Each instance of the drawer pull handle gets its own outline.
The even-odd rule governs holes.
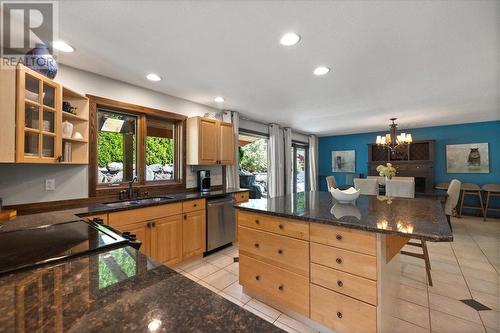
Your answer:
[[[280,255],[283,254],[283,250],[279,249],[278,251],[278,255],[279,253]]]
[[[256,225],[257,224],[260,224],[260,221],[259,220],[255,220]]]
[[[284,288],[284,286],[283,285],[279,285],[278,288],[281,292]]]
[[[338,234],[337,233],[336,238],[339,242],[340,241],[343,239],[342,235]]]
[[[260,276],[258,275],[256,276],[255,277],[256,280],[260,280]]]
[[[255,248],[259,248],[259,244],[257,243],[254,244]]]
[[[336,257],[336,263],[338,264],[342,264],[343,261],[342,258],[338,257],[337,259]]]
[[[337,284],[339,287],[343,287],[343,283],[340,279],[339,281],[338,279]]]
[[[283,229],[285,227],[281,224],[279,224],[279,229]]]
[[[340,320],[341,319],[343,315],[342,316],[342,312],[337,312],[337,316]]]
[[[195,202],[193,206],[196,207],[197,207],[197,204]]]

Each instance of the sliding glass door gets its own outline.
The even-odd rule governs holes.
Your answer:
[[[293,193],[303,192],[309,189],[308,179],[308,173],[309,169],[308,160],[308,145],[300,143],[294,142],[292,145],[292,149],[293,175]]]

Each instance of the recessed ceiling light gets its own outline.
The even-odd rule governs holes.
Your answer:
[[[315,68],[313,72],[314,75],[321,76],[327,74],[330,70],[330,68],[322,66],[318,66],[320,67]]]
[[[146,77],[148,80],[158,82],[156,81],[160,81],[163,79],[160,76],[154,73],[149,73],[151,74],[147,74]]]
[[[218,103],[221,103],[225,101],[225,99],[223,97],[219,96],[218,95],[215,99],[214,97],[214,101]]]
[[[73,47],[64,41],[60,40],[56,41],[54,41],[52,42],[52,46],[56,49],[63,52],[70,53],[74,52],[75,50]]]
[[[297,44],[300,40],[301,37],[297,34],[293,32],[288,32],[282,36],[279,43],[285,46],[289,46]]]

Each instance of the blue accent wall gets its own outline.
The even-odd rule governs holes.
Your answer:
[[[500,121],[484,122],[410,129],[404,130],[412,134],[413,140],[435,140],[434,177],[434,182],[447,182],[454,178],[467,182],[475,183],[481,185],[488,183],[495,183],[500,184]],[[367,175],[368,165],[368,143],[374,143],[377,135],[386,134],[388,131],[336,136],[320,137],[318,143],[319,151],[318,155],[319,177],[319,189],[325,192],[326,188],[325,176],[334,175],[339,185],[346,185],[346,173],[332,173],[332,151],[339,150],[356,150],[356,173]],[[446,170],[446,145],[453,144],[482,143],[489,142],[490,173],[484,174],[475,173],[449,174]]]

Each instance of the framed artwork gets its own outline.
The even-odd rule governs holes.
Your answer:
[[[355,150],[346,150],[344,151],[332,151],[332,172],[342,172],[355,173]]]
[[[489,173],[489,158],[488,143],[471,143],[473,144],[468,144],[446,145],[446,150],[447,172],[450,173]]]

